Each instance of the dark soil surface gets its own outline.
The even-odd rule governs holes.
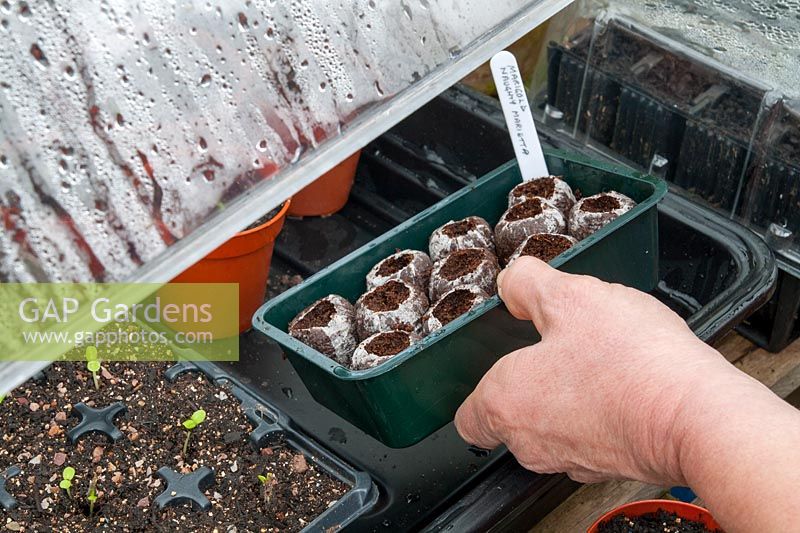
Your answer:
[[[719,530],[711,531],[701,523],[682,519],[675,514],[660,510],[658,512],[646,514],[640,517],[628,518],[624,514],[616,516],[609,521],[601,523],[598,528],[599,533],[723,533]]]
[[[484,259],[485,250],[480,249],[465,249],[453,252],[448,256],[441,268],[439,273],[445,279],[449,281],[459,278],[470,272],[472,272],[481,264]]]
[[[700,120],[713,127],[720,129],[733,136],[742,143],[749,143],[758,115],[762,95],[748,94],[743,90],[734,88],[731,92],[720,97],[718,101],[704,110],[700,114]]]
[[[363,303],[369,309],[375,311],[390,311],[396,309],[410,297],[410,289],[402,282],[391,280],[369,292],[364,298]]]
[[[328,300],[323,300],[317,304],[307,313],[303,317],[303,318],[294,324],[292,329],[298,330],[303,329],[307,329],[315,327],[323,327],[327,325],[333,317],[336,311],[334,304]]]
[[[512,191],[513,195],[518,198],[523,196],[540,197],[547,199],[551,197],[555,190],[555,180],[551,177],[545,177],[528,181],[515,187]]]
[[[275,297],[289,289],[297,285],[303,281],[302,276],[295,274],[296,275],[282,274],[273,274],[271,273],[268,286],[266,299],[270,299]]]
[[[619,201],[614,197],[607,195],[601,195],[594,198],[585,200],[581,206],[581,210],[586,212],[599,213],[610,212],[620,207]]]
[[[444,325],[448,324],[471,309],[477,295],[466,289],[458,289],[453,291],[439,301],[432,312],[435,318],[439,320]]]
[[[395,331],[381,333],[368,343],[365,348],[369,353],[381,356],[389,356],[396,355],[410,346],[409,334],[405,332]]]
[[[521,251],[521,255],[535,257],[543,261],[548,262],[573,246],[567,238],[554,235],[544,234],[540,234],[530,237]]]
[[[19,502],[18,509],[4,513],[5,529],[21,531],[90,531],[98,528],[117,531],[225,531],[234,526],[240,531],[298,531],[347,492],[348,486],[320,471],[312,462],[279,442],[257,452],[247,441],[251,428],[234,395],[198,374],[186,374],[173,384],[163,378],[167,363],[103,363],[100,391],[93,387],[91,375],[82,363],[56,363],[46,370],[44,380],[30,381],[9,394],[0,408],[0,470],[17,464],[23,472],[7,482],[6,488]],[[155,471],[165,465],[182,474],[206,465],[214,470],[216,482],[204,492],[213,505],[208,512],[195,511],[186,505],[158,510],[152,502],[166,487]],[[125,436],[113,445],[103,435],[89,434],[72,446],[64,434],[79,422],[70,416],[72,405],[81,401],[99,408],[122,400],[129,411],[118,416],[115,423]],[[180,424],[199,408],[207,411],[207,419],[192,434],[186,459],[181,455],[186,433]],[[99,495],[93,518],[89,517],[85,495],[92,477],[96,475]],[[58,486],[65,466],[72,466],[76,471],[70,498]],[[267,501],[257,476],[272,474]]]
[[[285,204],[282,204],[277,207],[273,209],[248,226],[242,231],[253,229],[266,223],[272,219],[278,214]]]
[[[605,35],[598,43],[593,62],[602,69],[627,84],[641,87],[648,93],[669,104],[673,104],[683,111],[688,111],[694,98],[719,81],[720,76],[707,67],[692,62],[669,52],[644,38],[616,25],[610,25]],[[633,72],[633,67],[649,56],[649,68],[643,66],[638,75]]]
[[[506,221],[516,221],[534,217],[542,213],[542,202],[537,198],[532,198],[516,205],[508,210],[506,217]]]
[[[472,218],[468,218],[463,220],[450,223],[445,226],[442,231],[446,236],[452,238],[465,235],[477,227],[477,222]]]
[[[403,254],[395,257],[391,257],[383,260],[377,272],[377,275],[382,276],[387,276],[400,270],[410,264],[414,256],[410,254]]]

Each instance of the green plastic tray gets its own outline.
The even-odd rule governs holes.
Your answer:
[[[365,276],[372,266],[398,249],[410,248],[426,251],[431,232],[448,221],[478,214],[494,225],[507,207],[507,193],[522,180],[517,165],[513,160],[360,248],[264,305],[254,315],[253,323],[256,328],[281,345],[301,379],[318,402],[390,447],[401,448],[414,444],[452,420],[457,409],[490,367],[504,354],[538,341],[539,337],[528,321],[515,320],[496,296],[382,365],[368,370],[351,371],[288,335],[287,326],[290,320],[312,302],[334,292],[354,302],[365,290]],[[654,289],[658,279],[657,203],[667,191],[667,185],[659,179],[558,151],[546,151],[549,169],[585,196],[616,189],[638,202],[635,208],[552,261],[552,265],[567,272],[587,274],[647,291]]]

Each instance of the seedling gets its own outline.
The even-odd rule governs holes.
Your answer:
[[[264,475],[258,475],[258,481],[262,484],[264,501],[265,503],[269,503],[273,492],[273,486],[275,483],[275,476],[270,472],[268,472]]]
[[[98,497],[96,489],[97,479],[96,473],[90,484],[89,489],[87,496],[87,500],[89,501],[89,514],[91,520],[93,518],[95,503],[97,501]]]
[[[87,369],[92,373],[94,385],[96,390],[99,390],[100,386],[100,378],[98,373],[101,369],[101,364],[98,358],[97,348],[94,346],[87,346],[85,353],[85,355],[87,362]]]
[[[6,397],[6,395],[4,394],[0,394],[0,406],[3,403]]]
[[[188,446],[192,431],[206,419],[206,412],[201,409],[194,412],[189,419],[186,420],[182,423],[185,429],[187,430],[185,442],[183,448],[183,456],[185,457],[187,454]]]
[[[60,488],[66,491],[67,495],[71,500],[71,493],[72,481],[76,473],[73,467],[67,466],[69,467],[65,467],[62,473],[62,479],[59,484]]]

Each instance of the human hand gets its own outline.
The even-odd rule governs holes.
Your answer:
[[[714,390],[714,384],[739,380],[740,375],[720,354],[697,339],[682,319],[655,298],[633,289],[587,277],[561,273],[535,258],[521,257],[498,277],[499,292],[510,312],[518,319],[533,321],[543,341],[504,356],[490,370],[460,408],[455,419],[457,430],[468,443],[489,449],[504,443],[524,467],[540,473],[565,472],[576,481],[591,482],[624,477],[652,483],[684,483],[679,450],[683,435],[691,425],[692,405]]]

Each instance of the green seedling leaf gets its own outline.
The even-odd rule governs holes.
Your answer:
[[[87,500],[91,502],[95,502],[98,498],[95,487],[91,486],[89,492],[87,496]]]
[[[4,394],[2,395],[0,395],[0,404],[1,406],[4,401],[6,397],[6,395]]]
[[[191,420],[195,422],[195,425],[198,425],[203,422],[206,418],[206,413],[205,411],[201,409],[194,412],[191,416]]]
[[[76,472],[74,468],[69,466],[65,468],[64,469],[62,475],[63,479],[66,480],[71,481],[74,477]]]
[[[86,347],[85,353],[85,357],[87,361],[91,361],[99,359],[98,358],[98,352],[96,347],[91,345]]]
[[[101,364],[99,360],[90,360],[87,364],[87,368],[90,372],[95,373],[97,373],[101,368]]]
[[[75,468],[67,466],[69,467],[65,467],[62,473],[62,479],[59,484],[59,487],[67,492],[67,494],[71,500],[71,495],[70,490],[72,486],[71,480],[75,477]]]
[[[206,417],[206,412],[201,409],[194,412],[189,419],[185,420],[182,424],[187,431],[186,437],[183,448],[183,456],[186,457],[189,442],[191,435],[192,430],[196,428],[200,424],[205,421]]]

